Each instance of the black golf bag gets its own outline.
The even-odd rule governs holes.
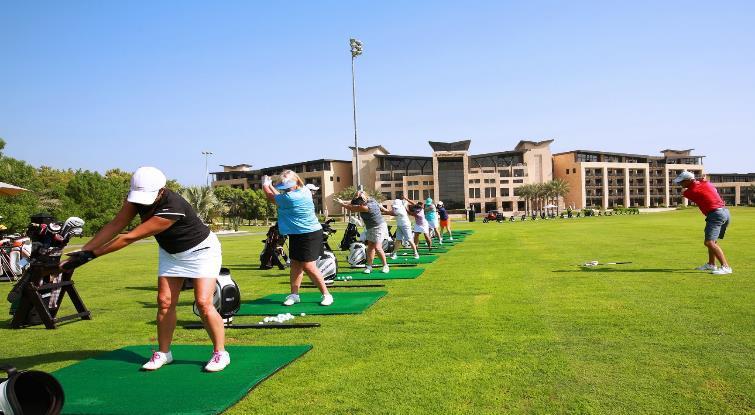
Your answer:
[[[392,227],[390,224],[388,227],[388,238],[384,239],[382,245],[383,251],[387,254],[392,254],[395,250],[396,249],[395,242],[395,232],[392,232]]]
[[[350,250],[350,245],[358,241],[359,236],[358,225],[360,224],[358,219],[354,217],[350,217],[345,231],[342,239],[339,246],[342,251]]]
[[[213,296],[213,305],[223,319],[225,324],[231,323],[234,315],[238,312],[241,303],[240,298],[240,291],[238,286],[232,278],[228,268],[221,268],[220,273],[216,281],[216,287]],[[194,302],[193,309],[194,313],[198,316],[200,315],[196,302]]]
[[[260,255],[260,270],[270,269],[276,266],[281,270],[285,269],[288,262],[288,258],[285,252],[284,245],[288,237],[280,235],[277,223],[270,227],[266,235],[266,239],[262,241],[264,245],[263,249]]]
[[[36,414],[46,414],[55,415],[60,414],[64,403],[64,392],[59,382],[48,373],[39,371],[17,371],[13,366],[3,365],[0,369],[8,374],[8,379],[0,379],[0,414],[9,415]]]
[[[338,271],[338,266],[337,259],[328,242],[329,237],[337,232],[337,230],[333,229],[330,224],[336,220],[330,219],[321,225],[323,230],[323,252],[316,262],[316,264],[326,282],[330,283],[336,280],[335,279]]]

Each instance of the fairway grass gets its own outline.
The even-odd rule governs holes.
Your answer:
[[[313,345],[313,350],[264,382],[226,413],[233,414],[446,414],[563,413],[626,414],[649,413],[755,413],[755,208],[732,208],[732,225],[721,244],[735,271],[731,276],[716,276],[692,270],[708,258],[703,243],[704,218],[697,209],[652,214],[509,223],[454,223],[455,228],[476,230],[429,265],[418,280],[384,280],[388,294],[361,315],[297,317],[294,322],[320,322],[320,328],[292,330],[227,330],[228,345]],[[16,331],[8,329],[7,318],[0,326],[0,360],[27,369],[55,370],[99,353],[130,345],[155,343],[156,245],[145,242],[96,260],[77,270],[74,280],[94,320],[65,324],[55,331],[37,327]],[[242,289],[242,301],[287,291],[287,271],[257,269],[261,243],[258,235],[221,238],[224,262]],[[175,329],[176,344],[210,344],[204,331]],[[180,303],[179,325],[198,320],[191,311],[192,292],[184,292]],[[575,265],[593,260],[633,262],[584,270]],[[236,317],[237,323],[256,323],[261,317]],[[68,298],[61,314],[72,309]],[[11,287],[5,282],[0,287],[4,294]],[[345,252],[336,252],[343,266]]]

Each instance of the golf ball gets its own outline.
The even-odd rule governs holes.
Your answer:
[[[259,325],[265,324],[262,322],[258,322]]]
[[[305,313],[301,313],[300,316],[303,317],[307,315]]]

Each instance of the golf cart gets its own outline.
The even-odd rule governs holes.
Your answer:
[[[497,211],[498,210],[490,210],[492,211],[488,211],[483,219],[483,223],[486,223],[490,221],[495,221],[500,223],[504,221],[506,219],[505,218],[502,213]]]

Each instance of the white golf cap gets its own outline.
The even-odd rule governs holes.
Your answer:
[[[443,202],[442,201],[438,201],[437,203],[439,206],[443,206]]]
[[[394,199],[392,203],[392,206],[403,206],[403,201],[400,199]]]
[[[315,185],[310,183],[305,185],[306,188],[312,191],[316,191],[320,189],[321,188]]]
[[[693,173],[690,172],[685,170],[686,171],[681,172],[673,181],[674,184],[678,184],[685,180],[694,180],[695,177]]]
[[[141,167],[136,170],[132,176],[131,181],[130,191],[127,198],[128,202],[144,205],[149,205],[153,204],[157,197],[159,192],[166,184],[167,179],[163,173],[158,169],[154,167]]]

